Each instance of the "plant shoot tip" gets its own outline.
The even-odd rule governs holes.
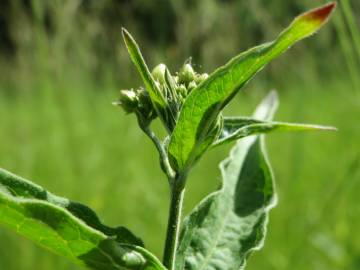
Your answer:
[[[327,20],[330,16],[337,5],[337,2],[335,1],[327,4],[318,8],[311,10],[303,15],[303,18],[307,20],[314,20],[322,22],[326,22]]]

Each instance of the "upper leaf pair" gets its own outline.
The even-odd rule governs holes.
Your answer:
[[[175,168],[180,171],[186,171],[194,162],[202,152],[210,146],[213,142],[207,140],[208,133],[223,108],[246,83],[260,70],[268,63],[292,46],[296,42],[313,34],[320,29],[328,19],[336,4],[332,3],[322,7],[311,11],[301,15],[294,20],[290,26],[281,33],[277,39],[272,42],[256,47],[245,52],[232,59],[225,65],[221,67],[214,72],[203,82],[189,94],[183,106],[169,144],[169,154]]]

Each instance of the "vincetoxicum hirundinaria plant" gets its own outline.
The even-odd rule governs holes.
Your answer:
[[[8,226],[46,248],[79,264],[97,270],[138,269],[149,270],[167,269],[172,270],[203,270],[207,269],[236,270],[244,268],[246,260],[252,251],[261,248],[264,240],[269,210],[276,202],[272,172],[264,150],[263,134],[276,130],[334,130],[330,127],[279,122],[272,121],[277,105],[277,95],[273,91],[262,101],[251,117],[224,117],[222,111],[235,95],[263,67],[298,41],[315,33],[326,23],[336,4],[331,3],[298,16],[273,42],[253,48],[235,57],[209,75],[196,73],[188,61],[179,71],[173,75],[163,63],[150,72],[135,41],[124,28],[123,37],[129,53],[144,82],[145,87],[134,90],[123,90],[117,102],[127,113],[135,113],[140,127],[156,146],[160,156],[160,165],[167,177],[171,193],[171,199],[167,232],[162,263],[144,247],[143,242],[125,227],[113,228],[103,225],[94,212],[84,205],[59,197],[28,181],[6,171],[0,169],[0,222]],[[223,182],[221,188],[204,199],[181,224],[181,212],[187,176],[194,165],[209,149],[233,141],[235,145],[230,154],[220,165]],[[156,118],[160,119],[169,134],[162,142],[151,129],[151,123]]]

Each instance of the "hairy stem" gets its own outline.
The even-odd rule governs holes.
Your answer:
[[[171,191],[171,199],[169,211],[168,224],[165,244],[163,258],[163,263],[165,267],[169,270],[175,270],[175,265],[176,253],[178,242],[180,225],[181,223],[181,216],[183,201],[185,191],[184,187],[186,178],[186,174],[176,174],[171,166],[164,145],[160,141],[153,131],[151,130],[148,122],[144,120],[141,114],[137,114],[139,125],[143,131],[151,140],[154,144],[158,151],[160,156],[160,164],[162,169],[167,176]]]
[[[163,263],[165,267],[170,270],[174,270],[175,268],[176,251],[177,249],[180,225],[181,221],[181,216],[183,201],[185,190],[183,185],[181,179],[175,179],[171,188],[171,200],[169,212],[168,224],[165,245],[163,257]]]

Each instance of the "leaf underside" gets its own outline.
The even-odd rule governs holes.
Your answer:
[[[40,187],[26,180],[4,170],[0,169],[0,223],[14,229],[18,233],[32,240],[47,249],[57,254],[68,258],[77,264],[98,270],[136,270],[140,269],[149,270],[165,269],[157,259],[142,247],[142,241],[124,227],[112,228],[103,225],[93,211],[85,206],[54,195]]]
[[[261,248],[264,240],[269,209],[275,205],[276,199],[272,173],[264,152],[262,136],[256,135],[239,140],[231,152],[230,157],[223,161],[220,166],[223,180],[223,185],[220,190],[210,195],[201,202],[185,220],[181,233],[176,264],[176,270],[240,270],[245,266],[246,260],[252,251]],[[277,105],[276,95],[272,92],[257,110],[256,116],[269,121]]]
[[[267,43],[249,50],[232,59],[225,65],[216,70],[204,81],[193,90],[186,99],[181,111],[169,144],[169,156],[173,166],[179,171],[186,171],[194,162],[198,157],[199,151],[208,148],[211,144],[206,137],[214,122],[223,108],[246,83],[256,75],[263,67],[281,54],[298,41],[307,37],[315,33],[325,24],[336,4],[332,3],[322,7],[303,14],[297,17],[288,28],[283,31],[274,42]]]

